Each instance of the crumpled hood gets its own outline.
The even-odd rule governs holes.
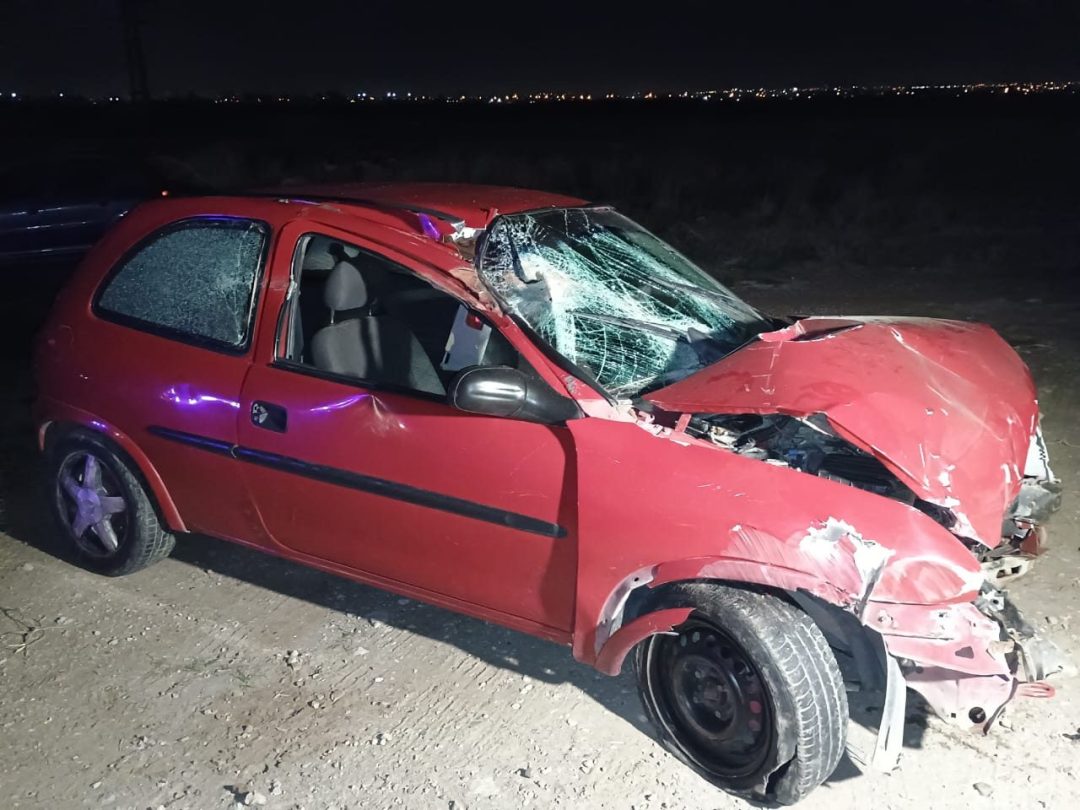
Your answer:
[[[1033,381],[1024,363],[996,332],[983,324],[922,318],[849,317],[813,317],[777,331],[766,333],[722,360],[677,383],[648,395],[647,399],[666,410],[687,413],[781,413],[797,417],[822,412],[839,435],[876,457],[921,498],[951,509],[958,519],[955,532],[992,546],[1000,541],[1003,512],[1018,493],[1030,441],[1037,426],[1038,408]]]

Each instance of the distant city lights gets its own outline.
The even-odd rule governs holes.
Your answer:
[[[452,94],[436,95],[393,90],[381,92],[357,91],[349,94],[329,93],[293,95],[249,93],[214,96],[164,94],[157,100],[208,101],[217,104],[263,103],[361,103],[374,104],[443,103],[529,104],[667,100],[730,103],[759,100],[808,100],[829,98],[932,97],[991,95],[1080,94],[1080,82],[1066,81],[1039,82],[983,83],[862,86],[858,85],[772,88],[752,88],[738,87],[719,89],[670,91],[643,90],[632,93],[603,93],[555,91],[510,92],[495,94]],[[128,100],[122,96],[84,97],[62,91],[40,96],[13,91],[0,92],[0,102],[30,102],[48,99],[62,99],[66,102],[115,103]]]

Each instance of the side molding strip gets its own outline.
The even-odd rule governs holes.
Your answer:
[[[401,483],[314,463],[291,457],[231,444],[204,436],[153,425],[148,427],[148,432],[158,437],[250,463],[334,485],[357,490],[526,532],[556,539],[564,537],[567,533],[564,527],[537,518]]]

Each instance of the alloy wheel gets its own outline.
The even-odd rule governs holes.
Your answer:
[[[56,500],[60,517],[69,535],[81,550],[94,558],[107,558],[116,555],[127,538],[129,527],[129,513],[128,506],[116,477],[105,463],[90,451],[78,450],[67,455],[58,467],[56,482]]]

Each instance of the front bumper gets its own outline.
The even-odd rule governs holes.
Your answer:
[[[1052,642],[1038,636],[1004,592],[987,586],[976,602],[930,606],[869,603],[865,622],[882,636],[887,654],[895,660],[906,685],[920,693],[940,717],[959,726],[988,730],[1008,702],[1016,695],[1051,697],[1054,689],[1043,681],[1046,677],[1069,668],[1068,663]]]
[[[869,602],[865,623],[880,633],[885,646],[886,692],[882,719],[872,763],[877,770],[891,771],[898,765],[904,730],[907,687],[916,690],[939,716],[957,726],[987,732],[1015,696],[1052,697],[1055,691],[1043,678],[1072,667],[1051,641],[1040,639],[1003,592],[987,585],[976,602],[927,606]]]
[[[1052,641],[1039,636],[999,585],[1026,572],[1033,558],[1042,552],[1046,538],[1046,522],[1061,505],[1061,485],[1051,469],[1042,430],[1037,428],[1031,440],[1019,494],[1004,515],[1001,545],[980,555],[986,582],[973,602],[925,606],[869,602],[862,621],[881,635],[885,650],[886,692],[883,716],[873,763],[880,770],[891,770],[898,762],[902,741],[907,687],[919,692],[938,716],[955,725],[987,732],[1014,696],[1053,698],[1055,690],[1044,678],[1057,674],[1075,674],[1076,670]]]

